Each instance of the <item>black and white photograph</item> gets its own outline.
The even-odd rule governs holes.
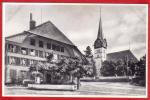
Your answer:
[[[143,98],[147,98],[147,80],[148,70],[147,61],[148,53],[147,55],[148,37],[148,4],[105,4],[97,3],[93,4],[81,3],[3,3],[3,59],[2,76],[3,74],[2,83],[2,92],[3,96],[47,97],[112,97]]]

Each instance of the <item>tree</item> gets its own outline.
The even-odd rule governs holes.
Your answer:
[[[86,58],[87,57],[91,57],[92,56],[92,52],[90,51],[92,51],[90,46],[87,46],[86,50],[84,51],[85,53]]]
[[[53,53],[51,53],[45,58],[47,58],[47,62],[51,62],[54,56]]]
[[[104,76],[115,76],[115,63],[111,61],[104,61],[102,64],[102,66],[100,70],[101,75]]]
[[[146,56],[142,56],[144,57],[141,57],[139,62],[138,62],[135,70],[136,74],[136,76],[139,76],[143,78],[144,80],[146,76]]]
[[[136,63],[135,68],[135,72],[134,76],[131,81],[131,83],[138,85],[145,86],[146,84],[146,55],[142,57],[141,57],[140,61]]]
[[[79,84],[79,81],[82,76],[83,78],[83,76],[85,72],[84,68],[82,67],[82,63],[81,59],[77,58],[79,57],[73,58],[64,58],[60,60],[59,60],[56,62],[51,62],[53,56],[51,54],[50,57],[47,57],[48,60],[44,62],[38,62],[32,66],[30,68],[30,72],[36,74],[41,75],[39,74],[43,74],[41,76],[43,75],[43,79],[45,83],[46,82],[46,78],[45,80],[44,76],[48,74],[49,76],[50,74],[49,79],[49,84],[75,84],[74,81],[76,77],[77,79],[77,84]],[[33,76],[36,77],[36,75]],[[39,72],[37,73],[34,72]],[[79,88],[79,85],[78,86]]]
[[[123,76],[124,74],[124,62],[122,60],[118,60],[115,65],[116,65],[115,70],[115,75],[118,76]]]

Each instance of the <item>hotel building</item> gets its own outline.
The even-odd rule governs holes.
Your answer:
[[[54,57],[53,61],[54,60],[58,60],[62,57],[72,58],[77,56],[78,57],[80,58],[84,56],[82,54],[75,45],[58,29],[52,22],[48,21],[40,25],[36,26],[36,22],[32,19],[32,14],[30,14],[30,21],[29,25],[30,29],[21,33],[7,37],[5,39],[5,82],[6,84],[13,83],[17,83],[21,82],[25,79],[28,79],[29,75],[29,69],[35,62],[39,62],[46,61],[46,57],[51,53],[53,53]]]

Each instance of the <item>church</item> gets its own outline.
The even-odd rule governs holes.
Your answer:
[[[126,56],[127,58],[128,56],[128,60],[133,60],[131,61],[137,62],[138,60],[131,51],[130,49],[116,52],[108,53],[107,52],[107,41],[103,36],[102,22],[101,17],[101,13],[100,15],[100,19],[99,23],[98,34],[96,39],[94,43],[94,53],[93,57],[95,62],[96,76],[98,79],[101,75],[100,74],[100,69],[102,65],[102,62],[106,61],[104,60],[116,62],[120,60],[124,60]]]

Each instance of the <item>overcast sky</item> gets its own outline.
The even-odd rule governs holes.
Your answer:
[[[11,4],[12,5],[8,4],[4,6],[4,13],[5,18],[4,21],[5,25],[4,34],[5,36],[9,36],[15,34],[20,33],[24,31],[29,29],[29,15],[32,11],[33,17],[33,19],[36,21],[37,25],[47,21],[51,21],[54,24],[79,48],[81,52],[83,52],[87,46],[91,46],[92,50],[94,49],[93,45],[98,33],[98,27],[100,15],[100,7],[101,9],[102,24],[103,30],[103,34],[106,39],[107,39],[108,45],[107,52],[113,52],[118,51],[125,50],[130,48],[131,50],[138,59],[146,53],[146,36],[147,12],[147,6],[143,5],[68,5],[52,4],[54,5],[46,4],[42,5],[38,4],[35,5],[27,4],[26,5],[20,4],[15,5]]]

